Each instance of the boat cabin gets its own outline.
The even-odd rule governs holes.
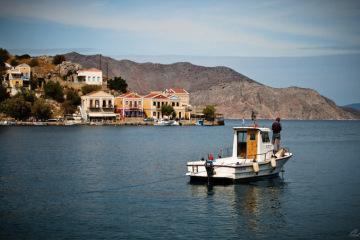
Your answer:
[[[254,127],[234,127],[233,152],[233,157],[241,159],[250,159],[258,161],[263,161],[269,158],[272,154],[273,146],[270,140],[270,129],[266,128]]]

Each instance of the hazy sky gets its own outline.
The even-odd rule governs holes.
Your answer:
[[[360,54],[360,1],[184,1],[24,1],[13,1],[1,1],[0,16],[0,26],[2,30],[0,37],[0,46],[9,49],[12,53],[50,54],[67,52],[73,50],[83,53],[100,53],[113,56],[126,56],[130,58],[142,60],[140,56],[152,56],[151,61],[166,62],[172,60],[194,61],[198,64],[213,65],[226,65],[248,75],[258,81],[277,87],[295,85],[314,88],[340,104],[360,102],[359,94],[353,92],[360,91],[359,83],[360,67],[356,54]],[[330,55],[340,56],[335,67],[339,71],[329,68],[329,72],[334,72],[330,80],[326,67],[334,67],[332,64],[322,64],[320,72],[307,63],[301,65],[302,60],[290,61],[282,74],[281,64],[276,65],[294,57],[325,56],[335,57]],[[345,88],[339,92],[335,91],[345,86],[352,88],[347,92]],[[291,76],[301,72],[307,77]],[[341,77],[346,71],[351,71],[346,78]],[[290,69],[297,69],[293,74]],[[321,57],[320,62],[325,60]]]

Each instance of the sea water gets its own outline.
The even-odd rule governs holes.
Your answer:
[[[244,184],[211,186],[203,185],[191,185],[185,174],[187,161],[201,159],[211,152],[216,156],[220,149],[225,153],[232,143],[232,127],[242,125],[242,121],[227,120],[225,126],[211,127],[195,126],[155,127],[76,126],[55,127],[45,126],[23,127],[6,126],[0,127],[0,239],[271,239],[349,239],[360,238],[360,121],[283,121],[282,142],[295,155],[285,164],[284,172],[277,178]],[[259,125],[270,127],[272,122],[260,120]]]

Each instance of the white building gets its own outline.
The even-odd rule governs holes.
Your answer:
[[[94,68],[91,68],[87,69],[82,69],[78,71],[78,82],[84,82],[89,85],[102,85],[103,79],[102,75],[102,71],[98,69]]]
[[[114,96],[110,94],[103,91],[93,92],[88,94],[81,97],[81,112],[82,118],[86,121],[111,121],[115,120],[117,115],[114,112]]]

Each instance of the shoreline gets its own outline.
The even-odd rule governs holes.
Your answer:
[[[17,121],[9,121],[6,123],[0,121],[0,126],[159,126],[154,124],[154,122],[135,121],[108,122],[101,123],[91,122],[93,123],[87,122],[75,123],[69,124],[65,122],[39,122]],[[316,119],[312,120],[304,119],[282,119],[282,121],[304,121],[302,122],[311,121],[360,121],[360,119]],[[182,121],[180,126],[199,126],[194,123],[187,120],[183,122]],[[225,119],[225,121],[242,121],[242,119]],[[273,119],[258,119],[258,121],[273,121]],[[205,126],[219,126],[221,125],[215,124],[206,124]],[[251,121],[251,119],[245,119],[245,121]]]

